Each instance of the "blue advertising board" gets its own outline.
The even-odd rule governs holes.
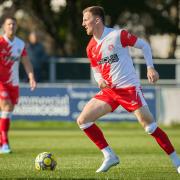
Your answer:
[[[21,96],[20,97],[19,102],[15,109],[13,119],[15,120],[19,119],[28,120],[65,120],[74,121],[82,110],[84,106],[89,100],[92,97],[100,90],[95,87],[88,87],[88,85],[83,87],[65,86],[57,87],[39,87],[34,91],[30,91],[29,88],[25,87],[20,88],[20,92]],[[114,121],[119,121],[124,120],[135,121],[136,119],[132,113],[129,113],[121,107],[118,107],[114,112],[107,115],[101,118],[102,120],[107,121],[109,120]],[[153,115],[156,117],[156,90],[153,88],[143,88],[144,96],[146,100]]]

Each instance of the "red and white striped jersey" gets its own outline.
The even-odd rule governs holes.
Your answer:
[[[19,82],[19,66],[20,58],[27,55],[25,48],[25,44],[22,40],[17,37],[14,38],[13,41],[11,41],[4,35],[2,36],[0,36],[0,83],[10,84],[14,86],[18,86]]]
[[[129,33],[125,30],[118,30],[111,28],[109,28],[105,27],[102,36],[100,40],[98,40],[93,37],[91,39],[87,47],[87,55],[89,59],[94,73],[100,75],[106,82],[110,87],[115,88],[122,88],[132,86],[140,86],[139,78],[137,77],[134,66],[133,65],[132,59],[129,53],[128,46],[134,46],[137,40],[137,37]],[[96,76],[95,79],[97,80]]]

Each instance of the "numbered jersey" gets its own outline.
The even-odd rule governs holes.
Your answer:
[[[17,37],[14,38],[13,41],[11,41],[4,35],[5,36],[0,36],[0,83],[7,84],[14,86],[18,86],[19,82],[19,66],[20,58],[27,55],[25,48],[25,44],[22,40]]]
[[[118,30],[110,28],[105,27],[104,31],[100,40],[96,40],[93,36],[89,43],[87,47],[87,55],[91,63],[91,67],[96,69],[101,75],[103,79],[107,82],[110,87],[115,88],[123,88],[131,86],[140,86],[140,83],[135,71],[133,64],[132,59],[129,53],[128,46],[134,46],[137,40],[137,37],[129,33],[125,30]]]

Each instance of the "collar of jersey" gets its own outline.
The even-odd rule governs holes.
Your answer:
[[[15,42],[16,37],[13,37],[15,38],[11,41],[6,35],[5,33],[3,36],[6,41],[11,45]]]
[[[99,44],[101,43],[108,34],[114,30],[113,28],[109,28],[105,26],[101,37],[102,38],[98,39],[94,37],[95,41]]]

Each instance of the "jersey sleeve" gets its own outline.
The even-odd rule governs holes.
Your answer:
[[[137,39],[138,38],[134,35],[130,33],[126,30],[122,30],[120,36],[120,40],[123,47],[132,46],[134,46],[135,42],[136,44]]]
[[[151,49],[149,43],[148,44],[145,40],[138,38],[134,46],[136,48],[138,48],[142,50],[144,56],[145,62],[146,60],[147,67],[154,67],[153,62]]]
[[[94,80],[95,79],[98,84],[100,80],[103,80],[103,78],[97,67],[92,67],[92,71],[94,76]]]
[[[21,57],[26,57],[27,56],[27,52],[26,48],[24,48],[21,54]]]

